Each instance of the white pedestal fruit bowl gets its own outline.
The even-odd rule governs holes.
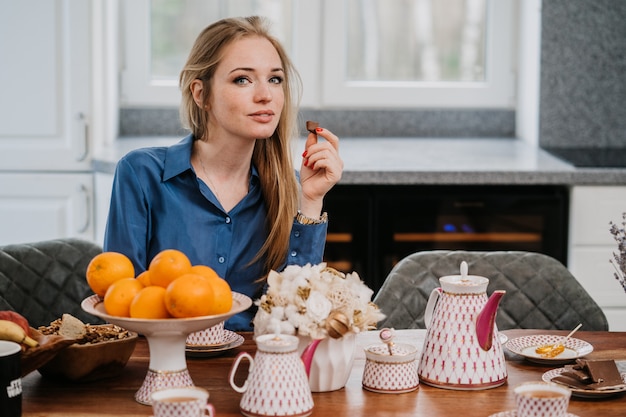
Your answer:
[[[82,301],[81,306],[83,310],[108,322],[138,333],[146,337],[149,346],[150,356],[149,368],[142,385],[136,393],[135,398],[137,402],[147,405],[151,404],[151,394],[156,390],[165,388],[194,385],[187,368],[185,353],[186,342],[187,336],[191,333],[211,327],[227,319],[236,314],[246,310],[251,306],[252,300],[245,295],[233,291],[233,304],[230,311],[223,314],[188,318],[150,319],[141,319],[113,316],[106,313],[102,299],[96,295],[90,296]]]

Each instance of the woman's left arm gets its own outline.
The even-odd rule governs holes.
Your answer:
[[[343,168],[343,162],[339,155],[339,138],[328,130],[318,127],[315,134],[309,132],[306,142],[300,170],[300,178],[302,193],[300,204],[300,211],[302,215],[316,220],[320,217],[323,206],[323,199],[327,192],[341,179]],[[318,135],[326,140],[318,140]]]
[[[290,238],[289,249],[287,256],[286,265],[296,265],[303,266],[308,263],[313,265],[321,263],[323,260],[327,231],[327,227],[328,223],[309,224],[305,225],[300,223],[296,220],[293,225]]]

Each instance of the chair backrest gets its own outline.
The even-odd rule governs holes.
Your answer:
[[[93,294],[86,281],[86,269],[91,259],[103,250],[93,242],[72,238],[63,238],[38,242],[0,246],[0,310],[13,310],[23,315],[29,322],[32,327],[47,325],[65,313],[69,313],[87,323],[100,323],[103,321],[84,312],[80,306],[81,301],[88,296]]]
[[[411,328],[424,328],[424,313],[430,292],[439,285],[439,278],[446,275],[459,275],[461,261],[467,261],[470,275],[484,276],[491,280],[486,293],[490,294],[495,290],[505,290],[496,319],[498,329],[525,328],[571,330],[581,322],[584,330],[608,330],[608,322],[602,310],[565,266],[552,257],[539,253],[516,251],[447,251],[439,250],[418,252],[408,256],[395,265],[373,300],[387,317],[378,327]]]

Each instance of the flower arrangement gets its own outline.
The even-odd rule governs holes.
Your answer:
[[[267,292],[255,303],[259,308],[253,322],[256,334],[274,333],[293,334],[312,337],[312,339],[339,338],[348,332],[357,332],[374,329],[377,322],[385,317],[371,300],[373,291],[364,284],[356,272],[345,274],[327,266],[325,262],[315,265],[298,266],[294,265],[287,266],[282,273],[271,271],[267,279]]]
[[[626,232],[624,226],[626,226],[626,213],[622,213],[623,220],[621,224],[621,228],[616,224],[611,221],[610,223],[610,232],[618,244],[618,253],[613,252],[613,257],[610,261],[613,265],[616,271],[615,276],[626,292]]]

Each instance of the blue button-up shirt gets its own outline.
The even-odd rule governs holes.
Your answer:
[[[163,249],[177,249],[185,253],[193,264],[208,265],[229,282],[232,290],[247,295],[254,300],[261,296],[264,284],[257,281],[263,276],[264,258],[250,264],[268,236],[266,225],[266,210],[256,168],[252,167],[248,194],[228,213],[223,210],[221,205],[206,184],[196,176],[190,162],[193,139],[191,134],[178,143],[169,147],[152,147],[131,151],[118,162],[113,183],[111,203],[104,241],[104,250],[123,253],[131,259],[138,274],[147,269],[151,259]],[[291,233],[289,248],[285,264],[316,264],[322,261],[327,229],[327,224],[313,225],[304,225],[294,222]],[[255,312],[253,308],[228,320],[225,326],[231,330],[251,330],[251,320]]]

